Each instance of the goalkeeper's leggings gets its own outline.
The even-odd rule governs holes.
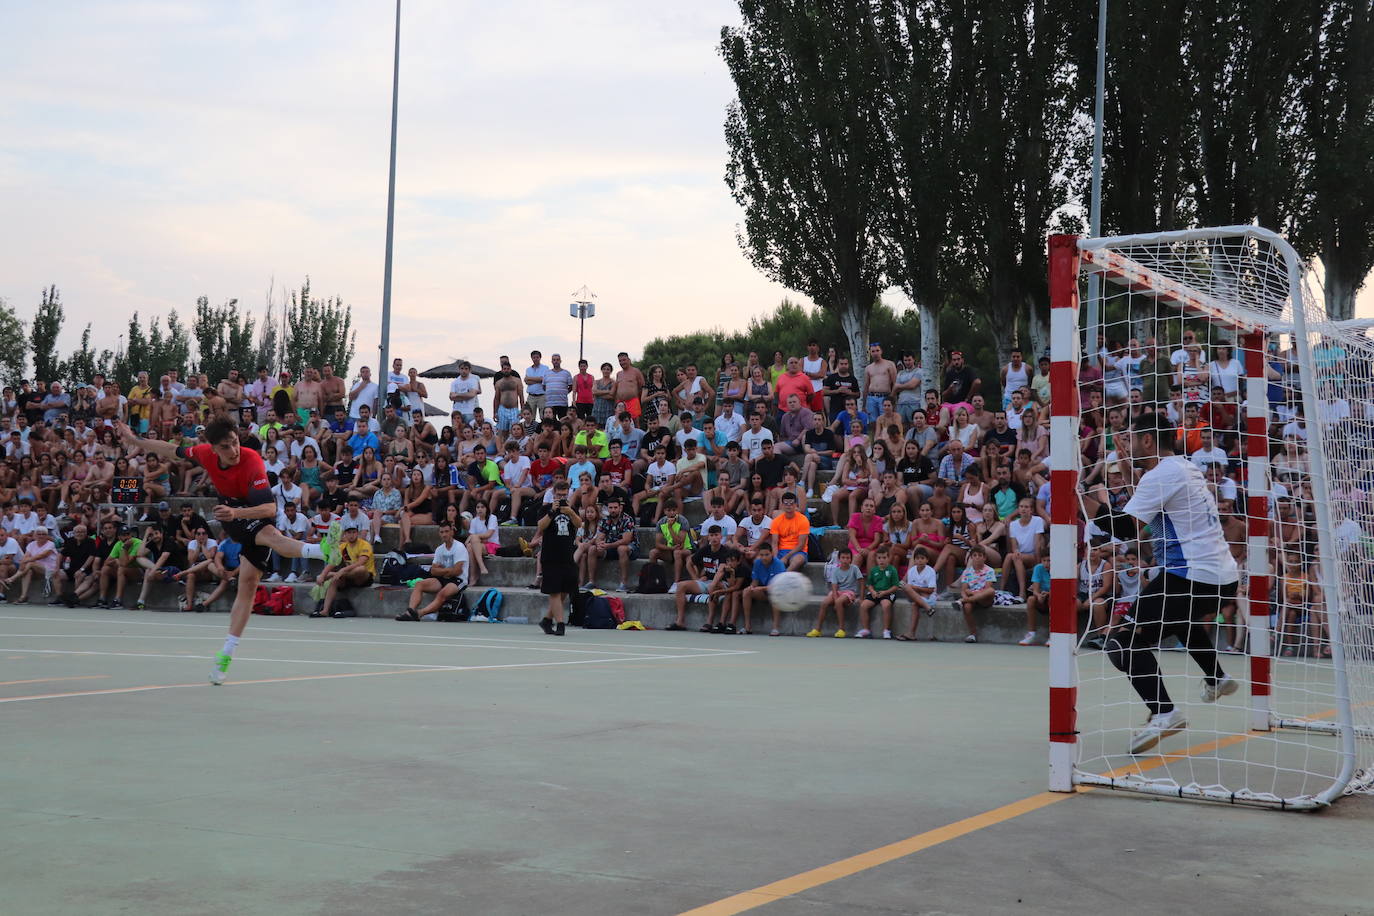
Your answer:
[[[1182,643],[1210,683],[1224,678],[1214,646],[1203,625],[1214,621],[1224,600],[1234,598],[1237,584],[1217,585],[1195,581],[1164,571],[1144,589],[1123,624],[1111,631],[1106,640],[1105,649],[1112,664],[1127,675],[1133,687],[1149,708],[1152,715],[1172,711],[1173,705],[1160,674],[1155,651],[1164,636],[1173,635]]]

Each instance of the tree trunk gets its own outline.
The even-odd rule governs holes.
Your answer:
[[[851,300],[841,303],[839,310],[839,320],[847,342],[849,346],[852,370],[862,385],[867,364],[869,310],[862,306],[857,301]]]
[[[1334,270],[1328,265],[1325,271],[1323,286],[1325,305],[1328,319],[1339,321],[1347,320],[1353,317],[1356,290],[1354,285],[1346,280],[1339,269]]]
[[[921,337],[920,348],[920,360],[924,370],[925,388],[941,389],[940,336],[938,324],[938,311],[924,304],[917,303]]]
[[[1051,344],[1048,309],[1032,305],[1028,315],[1028,325],[1029,349],[1023,352],[1024,360],[1033,367],[1038,365],[1038,360],[1042,355],[1047,355]]]
[[[1000,397],[1000,381],[993,383],[992,379],[1000,379],[1001,368],[1009,363],[1013,334],[1013,320],[994,318],[989,324],[990,333],[993,339],[997,362],[992,372],[984,375],[984,390],[989,392],[996,383],[998,389],[998,397]],[[1007,310],[1006,314],[1014,316],[1015,308]],[[989,397],[988,402],[996,405],[996,401]]]

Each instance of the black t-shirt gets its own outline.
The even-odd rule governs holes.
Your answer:
[[[317,511],[322,508],[328,508],[335,513],[339,513],[342,508],[346,506],[348,500],[348,496],[346,491],[341,488],[331,492],[327,489],[317,497],[316,506]]]
[[[944,379],[945,387],[951,389],[944,399],[950,403],[968,400],[969,392],[976,378],[973,370],[966,365],[958,369],[950,368],[945,370]]]
[[[550,504],[545,513],[553,518],[550,524],[543,529],[541,559],[546,569],[549,564],[572,565],[578,524],[561,511]]]
[[[25,413],[29,426],[35,426],[42,422],[43,410],[39,405],[42,401],[43,395],[36,392],[20,393],[16,399],[18,409]]]
[[[628,510],[630,502],[629,495],[623,487],[614,486],[607,490],[598,490],[597,501],[599,505],[606,505],[614,498],[619,498]]]
[[[851,373],[843,374],[831,373],[823,379],[823,387],[827,389],[838,389],[847,393],[843,393],[829,396],[828,413],[832,418],[845,409],[845,400],[851,396],[858,398],[859,388],[859,382],[856,376]]]
[[[814,428],[807,431],[804,438],[804,444],[817,451],[837,453],[838,448],[835,436],[831,429],[825,427],[818,433]]]
[[[991,442],[1001,446],[1014,448],[1017,441],[1017,436],[1016,431],[1008,427],[1005,431],[999,432],[994,428],[988,430],[983,437],[984,444]]]
[[[755,460],[753,470],[762,476],[764,487],[769,488],[777,487],[781,482],[783,473],[788,461],[782,456],[774,454],[771,459],[765,455]]]
[[[902,484],[907,485],[918,482],[923,482],[934,476],[936,469],[931,459],[926,455],[918,455],[915,459],[903,457],[894,468]]]
[[[79,541],[74,537],[65,540],[59,552],[62,558],[60,568],[69,574],[73,573],[80,568],[90,557],[100,555],[100,547],[94,538],[87,537]]]
[[[335,475],[340,481],[341,485],[351,485],[356,475],[358,467],[358,458],[356,457],[347,461],[341,461],[335,465]]]
[[[735,557],[735,551],[723,544],[718,548],[713,550],[707,543],[701,543],[693,553],[693,562],[701,572],[703,578],[709,580],[713,578],[723,562],[727,562]]]

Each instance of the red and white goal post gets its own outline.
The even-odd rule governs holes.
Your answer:
[[[1302,261],[1283,237],[1261,228],[1242,226],[1093,239],[1062,235],[1049,239],[1051,326],[1050,572],[1050,789],[1067,792],[1086,785],[1166,796],[1302,810],[1324,807],[1342,795],[1374,789],[1374,344],[1364,322],[1330,322],[1310,290]],[[1164,686],[1188,724],[1139,757],[1130,755],[1131,734],[1149,715],[1126,678],[1093,643],[1130,612],[1130,594],[1158,571],[1152,536],[1121,510],[1139,476],[1123,433],[1135,415],[1162,410],[1178,430],[1177,439],[1204,475],[1241,577],[1236,598],[1211,620],[1193,618],[1219,648],[1222,668],[1242,689],[1209,703],[1200,696],[1201,672],[1186,651],[1157,651]],[[1096,592],[1080,602],[1080,584]]]

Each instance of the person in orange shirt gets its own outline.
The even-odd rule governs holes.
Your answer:
[[[1202,447],[1201,430],[1204,424],[1200,416],[1200,406],[1195,403],[1190,403],[1185,406],[1183,424],[1177,431],[1176,439],[1182,450],[1183,455],[1191,455]]]
[[[775,542],[778,557],[788,569],[794,571],[803,569],[807,561],[810,524],[806,515],[798,510],[798,501],[795,493],[788,492],[783,495],[781,500],[782,512],[771,520],[769,538]]]

